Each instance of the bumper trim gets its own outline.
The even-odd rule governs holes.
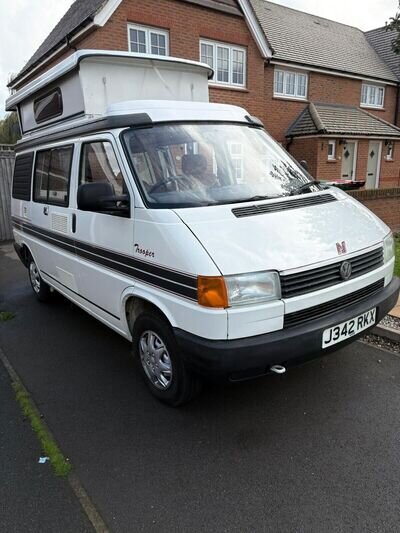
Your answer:
[[[175,337],[185,361],[192,370],[204,376],[211,378],[227,377],[235,381],[254,377],[268,373],[271,366],[277,364],[289,367],[338,350],[373,328],[376,324],[354,336],[329,348],[322,350],[322,334],[323,330],[349,320],[370,309],[377,307],[377,324],[395,305],[399,296],[400,286],[400,278],[395,278],[386,287],[356,303],[329,315],[300,325],[261,335],[246,338],[230,340],[212,340],[199,337],[174,327]]]

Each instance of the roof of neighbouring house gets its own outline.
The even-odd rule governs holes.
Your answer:
[[[381,27],[365,32],[366,37],[375,50],[396,75],[400,80],[400,55],[396,54],[395,53],[392,48],[392,44],[396,36],[396,32],[393,30],[388,30],[384,27]]]
[[[357,75],[384,80],[398,81],[393,72],[380,57],[368,41],[364,33],[357,28],[270,2],[263,0],[249,0],[252,6],[260,24],[274,52],[273,59]]]
[[[373,115],[368,112],[356,107],[331,104],[310,103],[300,114],[293,124],[289,128],[286,134],[287,137],[294,137],[316,135],[338,135],[365,136],[389,138],[400,138],[400,129],[393,125]]]
[[[37,65],[47,56],[57,49],[66,39],[71,37],[81,29],[86,27],[94,18],[97,13],[106,5],[109,0],[75,0],[67,11],[36,51],[13,80],[10,84],[13,84]],[[233,14],[242,15],[238,6],[236,0],[182,0],[190,3],[214,9],[218,9]]]

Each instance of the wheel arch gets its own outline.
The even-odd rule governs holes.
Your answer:
[[[160,315],[164,318],[171,327],[176,326],[175,321],[170,311],[164,303],[152,293],[137,287],[132,287],[125,290],[122,297],[121,317],[125,322],[125,327],[127,332],[132,335],[133,328],[137,318],[145,310],[150,310]]]

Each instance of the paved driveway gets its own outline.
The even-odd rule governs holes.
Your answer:
[[[38,304],[30,292],[25,269],[4,248],[0,254],[0,308],[17,313],[15,320],[0,324],[0,344],[39,406],[65,453],[71,460],[80,478],[111,530],[117,532],[207,531],[340,532],[399,532],[400,518],[400,358],[359,342],[332,355],[291,371],[283,377],[273,376],[228,388],[209,387],[192,404],[177,410],[163,406],[148,394],[129,356],[129,344],[60,296],[50,305]]]

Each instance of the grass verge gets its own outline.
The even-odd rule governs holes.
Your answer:
[[[15,313],[3,311],[1,311],[0,314],[0,322],[5,322],[11,320],[16,317]]]
[[[70,473],[72,468],[70,463],[66,460],[54,439],[47,429],[41,418],[41,416],[32,402],[29,395],[23,386],[19,383],[13,381],[12,385],[15,392],[16,398],[25,416],[30,422],[32,428],[36,434],[41,444],[43,451],[49,458],[53,469],[56,475],[62,477],[66,477]]]
[[[395,238],[395,256],[396,260],[395,265],[395,275],[400,277],[400,235],[397,235]]]

